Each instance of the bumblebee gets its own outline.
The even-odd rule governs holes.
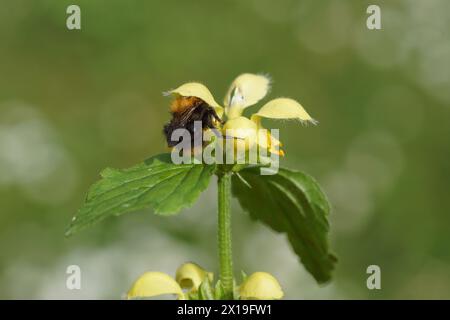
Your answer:
[[[213,108],[201,99],[192,96],[188,97],[180,96],[174,99],[170,107],[170,111],[172,118],[165,126],[164,124],[163,132],[166,138],[167,143],[170,148],[179,144],[182,139],[176,140],[172,140],[172,133],[177,129],[185,129],[189,131],[191,139],[191,146],[195,147],[194,143],[197,141],[201,141],[203,145],[203,131],[207,129],[216,129],[218,125],[222,123],[222,121]],[[201,130],[197,130],[193,123],[196,121],[201,121]]]

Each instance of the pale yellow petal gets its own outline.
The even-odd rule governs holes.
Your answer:
[[[193,291],[193,292],[197,291],[199,287],[203,281],[207,276],[210,281],[214,280],[213,279],[213,274],[206,271],[196,264],[194,263],[185,263],[179,267],[176,273],[176,280],[180,286],[184,289],[188,289]]]
[[[225,97],[224,101],[225,107],[239,107],[244,108],[253,105],[263,98],[267,93],[270,87],[270,80],[267,76],[245,73],[237,77],[232,83]]]
[[[275,153],[281,156],[284,156],[284,151],[279,148],[282,146],[282,143],[272,135],[271,135],[270,131],[259,126],[258,131],[258,138],[257,142],[259,147],[269,150],[271,153]]]
[[[251,121],[255,123],[257,127],[257,143],[259,147],[270,151],[270,153],[275,153],[281,156],[285,155],[284,151],[279,148],[282,147],[282,143],[276,138],[271,134],[271,130],[263,128],[261,121],[261,117],[253,115]]]
[[[243,132],[243,133],[248,130],[249,133],[255,134],[256,132],[257,126],[255,122],[245,117],[239,117],[227,121],[224,125],[222,129],[224,130],[227,136],[238,137],[243,138],[248,134],[240,135],[239,132]]]
[[[185,97],[192,96],[201,99],[214,108],[220,118],[223,114],[223,107],[218,104],[209,90],[206,86],[200,83],[196,82],[192,82],[190,83],[186,83],[182,85],[175,89],[169,91],[166,93],[173,94],[177,94],[183,96],[187,96]]]
[[[315,124],[318,122],[312,118],[298,102],[292,99],[286,98],[278,98],[270,101],[266,104],[256,113],[252,115],[252,119],[256,121],[255,118],[259,117],[277,119],[297,119],[303,121],[307,121]]]
[[[257,140],[257,127],[256,123],[245,117],[241,116],[227,121],[222,128],[223,134],[226,138],[226,139],[235,138],[234,141],[235,148],[238,150],[247,150],[251,148],[255,144]]]
[[[127,299],[140,298],[153,297],[161,295],[168,295],[172,294],[177,296],[179,300],[184,300],[184,295],[181,288],[178,284],[173,278],[166,274],[161,272],[146,272],[137,279],[132,286],[127,295]]]
[[[264,300],[281,299],[284,295],[280,285],[274,277],[268,273],[264,272],[255,272],[247,278],[244,282],[240,287],[239,291],[241,299],[255,299]]]

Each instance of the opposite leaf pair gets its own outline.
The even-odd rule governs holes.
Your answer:
[[[329,228],[327,218],[330,208],[326,197],[315,180],[306,174],[281,168],[276,175],[261,176],[258,167],[248,167],[239,171],[245,182],[235,176],[232,180],[233,194],[253,219],[259,220],[277,232],[286,233],[293,249],[300,258],[308,271],[320,282],[329,281],[336,259],[329,251],[327,235]],[[170,154],[163,154],[151,158],[140,164],[128,169],[106,169],[101,172],[102,178],[90,188],[84,205],[78,212],[65,234],[71,235],[108,217],[152,207],[154,212],[161,215],[171,215],[194,203],[202,191],[208,187],[211,177],[217,170],[216,165],[192,164],[175,165],[171,162]]]
[[[159,293],[175,294],[180,298],[187,298],[183,290],[189,282],[188,297],[193,299],[198,291],[202,298],[221,297],[219,288],[224,287],[224,298],[233,298],[233,282],[231,256],[231,217],[228,204],[232,193],[252,218],[261,221],[275,231],[286,234],[291,246],[305,267],[320,284],[329,281],[337,259],[329,252],[328,239],[328,216],[330,208],[327,198],[313,178],[303,173],[282,168],[274,175],[260,175],[259,165],[246,164],[235,166],[199,163],[173,164],[170,154],[162,154],[151,158],[129,169],[106,169],[101,172],[102,179],[90,188],[85,203],[73,219],[66,234],[70,235],[108,217],[134,211],[152,208],[156,214],[167,215],[179,212],[182,208],[190,206],[207,187],[213,174],[218,175],[219,193],[219,233],[225,236],[219,239],[219,251],[224,248],[222,255],[220,278],[222,280],[211,295],[211,280],[208,273],[190,265],[184,266],[197,276],[177,277],[178,282],[165,274],[152,272],[144,274],[135,284],[128,297],[144,296]],[[198,83],[189,83],[171,91],[176,97],[200,99],[216,112],[224,124],[221,129],[249,129],[254,131],[261,127],[260,118],[293,119],[315,122],[295,100],[281,98],[270,101],[249,119],[242,116],[243,110],[261,100],[268,91],[269,82],[266,77],[250,74],[243,74],[234,80],[225,98],[225,109],[218,104],[205,86]],[[256,293],[260,296],[276,298],[281,297],[282,293],[277,281],[267,273],[254,273],[240,286],[239,297],[257,298]],[[280,142],[269,136],[257,136],[253,142],[275,153],[273,146],[279,146]],[[236,135],[231,138],[249,138]]]

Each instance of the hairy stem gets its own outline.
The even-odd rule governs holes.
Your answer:
[[[233,299],[233,277],[232,254],[231,227],[230,199],[231,197],[231,173],[227,172],[218,174],[218,247],[220,263],[220,279],[224,292],[224,299]]]

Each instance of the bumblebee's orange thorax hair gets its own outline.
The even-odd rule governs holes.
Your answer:
[[[170,111],[173,113],[179,113],[184,111],[189,108],[193,107],[203,102],[202,100],[196,97],[182,97],[180,96],[173,100],[170,107]]]

